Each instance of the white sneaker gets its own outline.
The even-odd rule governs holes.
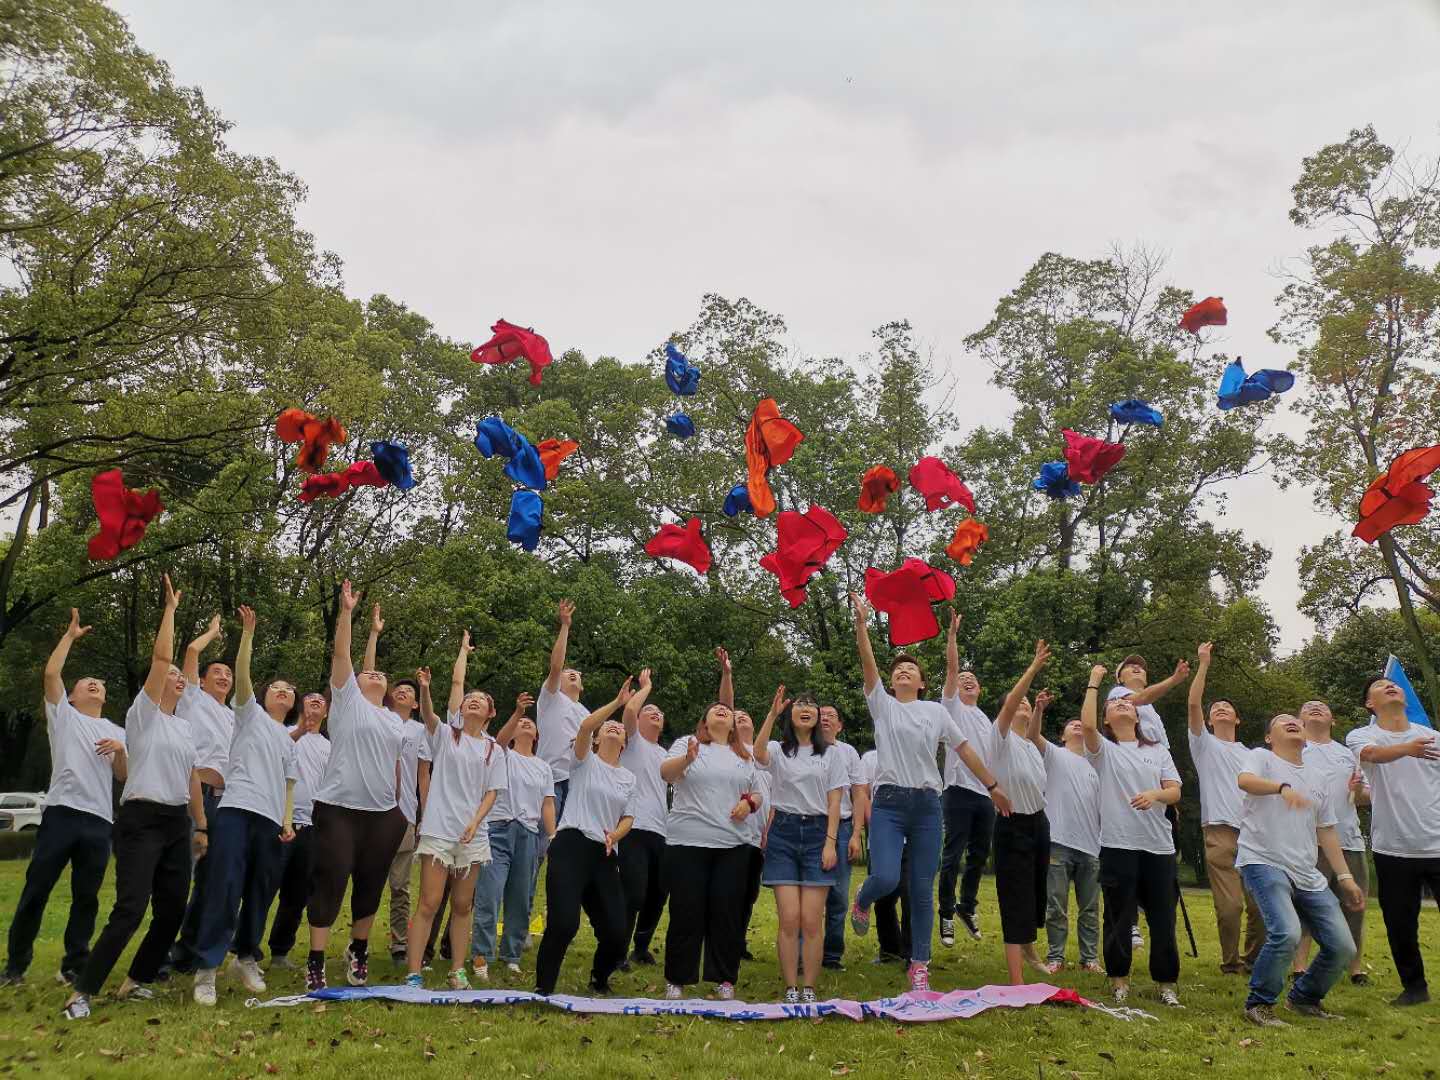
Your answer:
[[[506,969],[509,974],[513,976],[521,976],[523,973],[519,964],[514,962],[506,962]]]
[[[216,968],[198,970],[194,976],[193,999],[196,1004],[213,1008],[217,1003],[216,982]]]
[[[664,993],[664,1000],[682,1000],[684,995],[683,988],[674,984],[667,983]]]
[[[262,973],[256,960],[250,958],[237,961],[235,966],[237,975],[245,989],[251,993],[262,993],[268,989]]]
[[[1162,1004],[1172,1008],[1184,1008],[1175,989],[1170,986],[1160,987],[1159,998]]]
[[[476,958],[472,963],[472,970],[477,982],[489,982],[489,973],[488,964],[484,959]],[[515,971],[518,972],[518,966]]]
[[[1132,948],[1137,949],[1144,948],[1145,940],[1137,924],[1132,929],[1132,933],[1131,938]]]
[[[716,989],[716,998],[719,1000],[735,1000],[735,989],[732,983],[726,982],[721,982]]]

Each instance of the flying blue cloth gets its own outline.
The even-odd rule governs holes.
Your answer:
[[[1163,426],[1163,415],[1145,401],[1137,399],[1129,399],[1112,404],[1109,408],[1110,418],[1124,424],[1140,424],[1154,426],[1158,428]]]
[[[685,414],[680,411],[666,418],[665,423],[668,431],[672,434],[683,439],[689,438],[695,435],[696,431],[693,421]]]
[[[1399,686],[1405,695],[1407,720],[1411,723],[1427,727],[1433,726],[1408,677],[1398,658],[1390,654],[1384,672],[1384,677]]]
[[[401,443],[389,441],[373,441],[370,445],[372,455],[377,471],[393,486],[402,491],[407,491],[413,488],[416,483],[411,471],[407,448]]]
[[[701,374],[700,369],[689,362],[687,358],[671,343],[666,344],[666,365],[665,378],[668,386],[672,393],[682,396],[691,396],[697,392]]]
[[[723,512],[728,516],[733,518],[744,512],[753,513],[753,509],[749,499],[748,484],[741,483],[734,486],[728,494],[723,506]]]
[[[1064,460],[1042,464],[1040,474],[1033,482],[1034,489],[1044,491],[1050,499],[1064,499],[1080,494],[1081,490],[1079,483],[1069,478],[1068,465]]]
[[[517,490],[513,493],[507,527],[507,539],[519,545],[528,552],[533,552],[538,545],[541,529],[543,510],[543,501],[536,492],[527,490]]]
[[[497,455],[507,459],[504,473],[517,483],[537,491],[544,491],[547,486],[544,466],[538,453],[526,437],[517,432],[498,417],[491,416],[477,423],[477,434],[474,441],[477,448],[487,459]]]
[[[1274,394],[1284,393],[1294,385],[1294,375],[1287,371],[1269,369],[1257,371],[1247,377],[1241,359],[1237,357],[1225,370],[1218,390],[1218,407],[1225,411],[1241,405],[1265,400]]]

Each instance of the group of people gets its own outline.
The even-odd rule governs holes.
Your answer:
[[[876,921],[881,958],[905,962],[910,991],[927,991],[939,876],[939,940],[953,946],[957,920],[978,940],[978,880],[993,848],[1004,953],[1011,982],[1022,982],[1026,965],[1050,975],[1065,966],[1070,889],[1076,896],[1080,966],[1110,976],[1116,1001],[1125,1002],[1142,911],[1150,933],[1149,968],[1162,1003],[1179,1008],[1174,813],[1182,782],[1153,703],[1190,677],[1188,662],[1154,685],[1140,656],[1127,657],[1102,703],[1103,666],[1093,668],[1080,713],[1053,743],[1042,734],[1051,694],[1030,692],[1051,657],[1043,640],[992,721],[979,707],[980,681],[960,665],[957,614],[950,618],[942,695],[929,700],[922,663],[900,653],[883,679],[870,642],[868,604],[852,593],[854,628],[876,747],[862,756],[844,740],[841,709],[779,686],[760,725],[735,703],[730,657],[720,648],[717,696],[667,749],[648,668],[596,710],[583,705],[584,675],[566,663],[573,605],[562,601],[546,678],[536,699],[522,693],[502,727],[492,695],[466,686],[470,635],[461,634],[443,717],[433,706],[429,669],[393,683],[375,664],[382,619],[376,606],[361,671],[352,662],[355,592],[342,588],[327,692],[304,693],[280,677],[255,687],[251,669],[257,615],[244,606],[234,666],[201,657],[221,634],[218,615],[175,666],[176,592],[168,581],[149,672],[121,728],[101,717],[107,688],[99,678],[62,682],[70,647],[88,631],[75,611],[43,674],[53,774],[40,831],[10,932],[4,983],[23,979],[49,894],[68,864],[73,892],[59,979],[72,987],[64,1015],[83,1019],[150,908],[150,925],[115,996],[144,1001],[167,974],[192,972],[194,1001],[214,1006],[217,975],[229,954],[247,991],[265,991],[262,940],[268,922],[270,967],[288,967],[303,915],[309,924],[306,988],[325,988],[330,933],[349,889],[351,926],[343,956],[347,983],[366,985],[374,917],[390,886],[390,953],[417,987],[438,946],[455,990],[488,980],[491,963],[520,976],[540,869],[545,868],[545,921],[533,968],[537,992],[551,994],[584,913],[596,933],[590,989],[605,994],[615,970],[657,963],[651,947],[668,903],[663,972],[669,1000],[708,982],[720,1000],[734,998],[754,906],[764,885],[776,900],[778,958],[788,1003],[814,1002],[819,971],[842,966],[846,921],[862,937]],[[1355,805],[1370,801],[1380,900],[1405,1005],[1429,1000],[1417,930],[1423,892],[1440,893],[1440,746],[1431,730],[1408,723],[1401,688],[1377,678],[1364,691],[1372,722],[1335,743],[1324,702],[1272,718],[1260,749],[1238,743],[1239,715],[1230,701],[1203,702],[1212,649],[1202,644],[1189,692],[1189,731],[1225,973],[1250,972],[1246,1017],[1268,1027],[1293,967],[1286,1005],[1299,1014],[1328,1018],[1321,1001],[1347,967],[1358,984],[1368,866]],[[116,902],[99,937],[90,943],[113,839]],[[868,845],[868,874],[851,901],[850,868]],[[421,885],[412,911],[408,893],[417,856]],[[125,783],[112,829],[112,780]]]

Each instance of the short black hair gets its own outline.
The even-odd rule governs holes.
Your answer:
[[[419,686],[415,679],[405,678],[397,681],[390,685],[389,689],[392,692],[402,686],[408,686],[418,698],[419,690]]]
[[[211,668],[216,665],[223,666],[230,670],[233,676],[233,666],[228,660],[222,659],[213,659],[202,664],[199,669],[199,679],[203,680],[208,674]]]
[[[1375,684],[1382,681],[1389,682],[1394,682],[1384,674],[1380,674],[1369,678],[1364,685],[1360,698],[1361,705],[1369,710],[1368,701],[1369,692]]]

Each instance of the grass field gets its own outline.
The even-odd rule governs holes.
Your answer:
[[[1219,1075],[1273,1077],[1440,1077],[1440,1003],[1402,1011],[1385,1004],[1399,989],[1373,899],[1365,954],[1374,984],[1366,990],[1340,985],[1328,1003],[1349,1018],[1343,1025],[1301,1020],[1287,1031],[1260,1031],[1242,1021],[1243,978],[1221,976],[1208,892],[1188,890],[1187,903],[1200,945],[1200,960],[1184,956],[1181,989],[1186,1011],[1165,1011],[1151,996],[1140,953],[1133,1004],[1159,1015],[1159,1022],[1124,1022],[1095,1011],[1053,1007],[993,1011],[965,1021],[910,1026],[836,1019],[745,1024],[702,1019],[581,1017],[539,1007],[453,1008],[361,1003],[246,1010],[239,982],[221,978],[219,1008],[205,1011],[189,1002],[189,979],[154,1004],[118,1004],[101,997],[89,1022],[67,1023],[59,1013],[66,991],[54,983],[69,884],[63,880],[52,899],[26,986],[0,992],[0,1072],[7,1076],[220,1078],[283,1076],[325,1078],[414,1075],[499,1077],[703,1077],[958,1076],[1036,1078],[1151,1076],[1163,1080]],[[931,979],[938,990],[984,985],[1004,979],[991,879],[981,889],[986,940],[936,948]],[[904,979],[898,966],[872,967],[873,936],[849,943],[845,973],[824,973],[820,995],[866,999],[897,993]],[[744,967],[739,996],[773,1000],[782,989],[773,957],[774,906],[766,894],[758,906],[750,943],[759,960]],[[583,994],[593,943],[586,928],[571,949],[560,991]],[[7,928],[23,880],[24,862],[0,862],[0,919]],[[664,986],[657,968],[614,978],[618,994],[658,997]],[[1422,933],[1433,980],[1440,971],[1440,917],[1432,907],[1423,914]],[[1103,999],[1104,977],[1065,972],[1051,981]],[[271,996],[304,991],[299,972],[275,972],[269,979]],[[378,955],[371,982],[401,981]],[[101,910],[102,924],[111,904],[108,879]],[[107,988],[113,990],[128,963],[128,953]],[[331,983],[344,976],[332,960]]]

